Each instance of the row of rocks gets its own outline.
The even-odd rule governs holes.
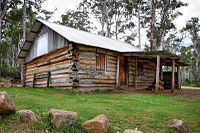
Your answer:
[[[57,128],[67,124],[73,124],[77,121],[78,117],[78,116],[77,112],[68,111],[64,110],[56,109],[52,109],[49,111],[49,115],[51,123],[51,124]],[[108,131],[109,127],[109,122],[105,115],[99,115],[94,118],[90,120],[87,121],[81,125],[83,129],[87,132],[96,133],[105,133]],[[1,115],[9,114],[17,112],[16,111],[16,107],[12,101],[9,95],[4,91],[5,92],[0,92],[0,117],[1,119]],[[22,111],[18,111],[18,113],[20,116],[20,120],[23,122],[31,122],[29,121],[40,123],[38,124],[43,124],[42,120],[33,112],[30,110],[20,110]],[[189,131],[189,126],[182,121],[180,120],[172,120],[167,123],[167,125],[170,127],[182,133],[188,133]],[[123,132],[125,133],[144,133],[141,131],[128,129]]]

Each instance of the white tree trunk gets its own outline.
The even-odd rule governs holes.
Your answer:
[[[138,15],[138,41],[139,49],[141,49],[141,24],[140,26],[141,20],[140,12],[141,8],[140,10],[140,6],[139,4]]]
[[[161,50],[162,52],[164,45],[164,32],[161,33],[161,38],[159,50]]]
[[[24,0],[23,11],[23,44],[25,42],[26,36],[26,0]],[[21,65],[21,77],[22,85],[24,85],[24,65]]]

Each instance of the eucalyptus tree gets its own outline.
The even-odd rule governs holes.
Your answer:
[[[136,35],[138,39],[138,46],[141,50],[141,32],[142,28],[145,28],[145,22],[144,24],[146,17],[146,13],[149,7],[147,5],[147,1],[143,0],[125,0],[126,6],[126,11],[128,15],[125,15],[129,18],[129,22],[127,26],[127,29],[132,32],[132,36],[130,36],[126,39],[130,40],[128,39],[133,40],[135,40]],[[137,35],[135,31],[136,30],[133,30],[136,26],[137,28]],[[135,21],[136,19],[137,21],[137,22]],[[137,24],[137,25],[135,24],[136,22]]]
[[[190,19],[187,23],[185,27],[181,30],[183,34],[184,33],[186,38],[190,38],[192,43],[192,47],[191,48],[193,49],[192,54],[194,56],[192,56],[194,60],[193,67],[194,65],[194,71],[196,72],[193,72],[195,79],[195,81],[196,83],[200,81],[200,22],[198,18],[194,17]]]
[[[173,21],[174,20],[179,16],[183,14],[178,10],[182,7],[185,6],[187,6],[187,3],[185,3],[179,0],[158,0],[156,1],[155,2],[155,14],[156,12],[155,21],[155,26],[154,33],[155,45],[159,50],[163,50],[164,44],[165,46],[166,37],[168,37],[169,33],[173,31],[176,31],[176,27]]]
[[[19,51],[20,51],[21,47],[23,43],[24,39],[23,33],[27,33],[28,31],[31,27],[35,19],[38,15],[40,13],[44,14],[43,13],[42,11],[47,11],[42,9],[41,8],[41,0],[40,1],[36,1],[26,0],[27,1],[25,6],[24,7],[23,5],[25,4],[23,0],[11,0],[13,1],[8,1],[7,12],[3,20],[2,21],[2,31],[1,29],[2,35],[2,44],[1,48],[2,52],[1,51],[2,57],[1,55],[2,61],[1,69],[5,76],[5,72],[7,76],[12,74],[8,74],[9,72],[13,72],[18,69],[16,69],[15,61]],[[25,7],[27,8],[24,10]],[[26,29],[23,28],[26,27]]]
[[[3,20],[6,14],[8,5],[8,0],[4,0],[6,1],[0,1],[0,57],[1,55],[0,60],[0,69],[2,66],[2,51],[3,53],[2,49],[2,45],[1,42],[2,44],[1,39],[2,41],[1,34],[2,24],[2,20]],[[1,69],[0,71],[0,78],[1,76]],[[2,8],[3,6],[3,10]]]
[[[62,20],[60,23],[59,21],[57,22],[66,26],[72,27],[82,30],[86,31],[90,31],[94,29],[95,28],[91,27],[91,24],[93,23],[91,23],[89,15],[87,11],[83,10],[84,11],[79,10],[75,11],[73,10],[68,10],[70,9],[66,10],[65,14],[61,15]]]
[[[128,19],[127,19],[129,14],[126,11],[126,7],[127,3],[123,0],[84,0],[81,4],[80,2],[80,6],[84,6],[89,13],[93,15],[100,24],[101,26],[101,31],[99,31],[99,34],[109,37],[115,37],[115,39],[119,39],[125,35],[125,32],[127,28],[127,26],[131,26],[132,25],[128,25]]]

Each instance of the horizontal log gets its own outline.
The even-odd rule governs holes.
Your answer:
[[[64,68],[68,68],[72,65],[70,64],[62,64],[64,65],[60,65],[47,68],[46,69],[38,70],[37,69],[31,72],[26,72],[26,75],[35,74],[36,74],[44,72],[52,71],[58,69]]]
[[[92,74],[94,75],[78,75],[78,77],[80,80],[83,79],[106,79],[104,80],[109,79],[113,79],[114,81],[115,77],[116,76],[104,75],[96,75]]]
[[[94,59],[87,59],[83,60],[81,60],[80,59],[79,64],[87,64],[96,65],[96,60]]]
[[[117,68],[109,67],[109,66],[105,69],[108,71],[116,72],[117,70]]]
[[[116,64],[117,66],[117,61],[107,59],[107,63],[114,64]]]
[[[94,47],[86,46],[82,45],[78,45],[79,50],[82,51],[91,51],[96,52],[96,48]]]
[[[106,55],[115,56],[116,56],[120,53],[116,52],[115,52],[108,50],[106,51]]]
[[[50,80],[50,84],[59,83],[68,83],[68,84],[72,83],[72,80],[67,78],[55,78],[57,79],[52,79]]]
[[[84,72],[91,71],[96,71],[96,66],[92,65],[93,66],[85,65],[80,65],[78,68],[78,73],[80,70],[80,73],[86,71]]]
[[[51,84],[50,82],[50,87],[72,87],[73,85],[73,83],[55,83]]]
[[[80,57],[86,57],[84,56],[91,57],[96,57],[96,52],[90,52],[84,51],[80,51],[79,54]]]
[[[116,84],[79,84],[79,87],[115,87]]]
[[[61,75],[66,74],[71,74],[72,72],[72,70],[68,69],[62,69],[58,70],[55,70],[51,71],[51,75],[59,75],[57,74]]]
[[[116,82],[114,78],[113,80],[107,79],[109,80],[101,79],[89,79],[85,80],[81,79],[83,80],[79,80],[79,84],[115,84]]]
[[[70,60],[64,60],[66,61],[59,62],[45,66],[37,67],[35,67],[31,69],[27,69],[26,72],[32,72],[32,71],[44,69],[56,66],[66,64],[70,64]]]
[[[106,67],[107,65],[107,69],[109,67],[113,67],[117,69],[117,64],[115,64],[107,63]]]
[[[106,55],[108,56],[105,57],[109,60],[117,61],[117,57],[113,56]]]

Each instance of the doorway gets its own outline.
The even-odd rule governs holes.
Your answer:
[[[120,85],[127,85],[127,82],[125,81],[128,81],[128,68],[127,70],[128,64],[128,58],[123,56],[120,56]]]

